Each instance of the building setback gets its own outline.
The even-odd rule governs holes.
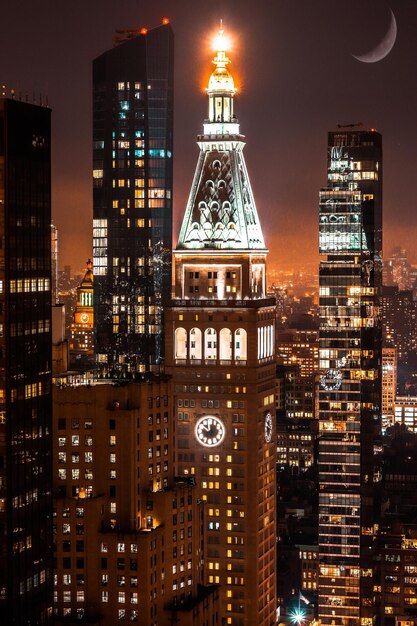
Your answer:
[[[320,423],[319,458],[319,614],[322,626],[372,626],[375,614],[371,549],[375,525],[378,519],[373,504],[375,485],[380,479],[379,461],[381,417],[381,364],[382,322],[381,318],[382,246],[382,138],[376,131],[341,131],[328,134],[328,187],[320,192],[320,252],[322,256],[319,273],[320,337],[320,369],[319,414]]]
[[[270,626],[276,622],[276,533],[275,502],[276,480],[274,327],[275,323],[275,301],[265,297],[265,263],[267,252],[243,156],[244,140],[233,110],[235,90],[233,78],[228,69],[229,61],[221,29],[212,73],[208,85],[208,114],[203,133],[198,138],[200,154],[175,253],[175,298],[167,309],[167,339],[166,352],[167,370],[173,377],[175,398],[176,448],[179,475],[195,477],[198,495],[204,505],[204,545],[205,581],[220,584],[220,613],[224,624],[238,626]]]
[[[95,290],[94,306],[96,359],[101,369],[115,376],[123,374],[134,377],[138,373],[157,370],[163,359],[164,342],[162,304],[171,294],[173,110],[173,33],[168,23],[137,35],[127,33],[125,40],[95,59],[93,67],[93,234]]]
[[[13,100],[0,99],[0,392],[0,623],[5,624],[47,624],[52,614],[52,479],[51,322],[51,210],[50,109]]]

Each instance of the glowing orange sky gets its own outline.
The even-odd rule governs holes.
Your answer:
[[[25,3],[25,20],[21,19],[21,4],[8,1],[2,9],[2,36],[0,40],[0,74],[2,81],[20,91],[48,93],[53,112],[53,212],[59,231],[59,264],[81,269],[91,252],[91,60],[110,47],[115,29],[158,25],[165,14],[170,16],[176,39],[175,107],[174,222],[176,232],[186,201],[198,153],[195,140],[207,111],[202,89],[211,67],[212,48],[208,43],[222,16],[226,30],[234,36],[231,66],[239,87],[235,110],[247,139],[245,155],[257,205],[272,262],[285,267],[317,262],[318,191],[326,182],[326,134],[340,123],[362,121],[365,128],[375,126],[384,136],[384,243],[386,252],[397,243],[409,248],[411,260],[417,262],[415,238],[417,223],[415,176],[417,169],[417,121],[417,81],[413,80],[417,55],[417,2],[390,1],[398,23],[398,39],[389,57],[376,64],[360,63],[351,56],[371,48],[385,34],[390,18],[389,8],[378,0],[351,0],[349,6],[329,0],[286,2],[258,0],[255,12],[253,0],[222,0],[220,16],[218,5],[190,0],[156,0],[138,5],[137,0],[90,0],[75,10],[73,4],[45,0],[41,3]]]

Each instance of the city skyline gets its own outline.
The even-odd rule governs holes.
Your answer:
[[[317,195],[325,170],[323,153],[327,131],[341,124],[363,121],[364,129],[373,126],[385,134],[385,252],[398,242],[409,249],[411,261],[417,261],[412,239],[415,223],[408,183],[417,160],[413,152],[417,132],[410,123],[417,101],[417,90],[408,80],[411,62],[415,56],[413,26],[417,21],[417,8],[412,1],[385,3],[352,1],[348,12],[326,0],[309,7],[307,1],[296,5],[262,3],[262,10],[255,14],[249,2],[224,2],[218,11],[186,1],[174,7],[167,2],[159,2],[151,8],[127,2],[116,11],[109,2],[100,3],[100,14],[96,2],[79,10],[73,4],[68,14],[48,0],[41,7],[28,6],[24,22],[17,15],[18,7],[6,6],[4,13],[4,36],[0,45],[6,65],[0,64],[1,83],[32,100],[32,92],[47,94],[52,108],[55,142],[53,148],[54,185],[53,190],[54,219],[60,229],[60,263],[81,266],[91,253],[91,159],[89,149],[91,137],[90,61],[108,48],[108,42],[117,28],[156,27],[166,15],[175,29],[177,45],[176,84],[174,223],[175,241],[190,182],[194,153],[185,147],[193,140],[192,129],[197,126],[204,103],[202,60],[211,51],[209,34],[214,32],[222,16],[234,41],[234,70],[238,78],[238,87],[246,96],[239,101],[244,132],[253,139],[246,153],[260,214],[269,234],[267,244],[271,251],[270,265],[289,266],[317,262],[317,236],[311,236],[314,227]],[[376,46],[388,29],[391,6],[399,26],[397,40],[391,53],[377,64],[361,63],[352,56]],[[6,53],[18,36],[25,42],[20,53],[11,58]],[[306,226],[298,240],[300,220]],[[36,20],[36,32],[29,26]]]
[[[417,626],[417,219],[412,209],[417,129],[412,126],[417,90],[410,78],[416,44],[417,5],[409,0],[355,0],[343,7],[328,0],[290,2],[261,0],[256,13],[250,0],[227,0],[215,7],[179,0],[171,12],[169,0],[156,0],[152,7],[124,0],[116,10],[109,1],[57,6],[48,0],[28,8],[23,21],[8,6],[5,33],[8,71],[38,81],[31,92],[7,80],[0,55],[0,546],[0,615],[12,626],[136,623],[140,626],[291,626]],[[17,27],[24,43],[12,48]],[[83,277],[72,276],[88,257]],[[36,34],[26,30],[28,23],[39,24]]]

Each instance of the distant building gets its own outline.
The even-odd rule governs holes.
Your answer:
[[[93,241],[95,285],[94,309],[95,321],[95,351],[98,363],[102,370],[115,377],[124,375],[133,377],[138,373],[157,371],[164,359],[164,343],[163,304],[171,295],[172,205],[173,179],[173,52],[174,36],[170,25],[165,23],[159,27],[134,33],[130,32],[110,50],[94,60],[93,69]]]
[[[312,375],[308,377],[300,375],[300,366],[277,366],[277,379],[283,378],[283,399],[282,410],[279,414],[284,416],[289,419],[315,419],[317,416],[318,388],[318,376]]]
[[[319,567],[318,552],[318,545],[303,545],[301,544],[297,546],[299,550],[299,557],[301,573],[301,582],[300,586],[301,590],[309,592],[318,590]]]
[[[71,265],[65,265],[63,270],[58,270],[58,289],[60,293],[67,291],[71,288],[71,278],[72,280]]]
[[[291,468],[294,474],[301,474],[314,465],[317,461],[318,421],[309,419],[288,419],[282,418],[277,420],[277,465],[283,466],[286,465]]]
[[[277,355],[277,363],[287,366],[299,365],[300,369],[300,375],[303,377],[311,377],[319,371],[319,333],[318,329],[310,328],[287,328],[284,330],[278,330],[276,335]]]
[[[67,372],[69,364],[69,345],[67,337],[66,339],[65,318],[65,304],[57,304],[52,307],[52,371],[53,377],[60,375]]]
[[[401,364],[407,364],[411,352],[415,352],[417,348],[417,305],[413,298],[413,294],[412,290],[401,291],[397,286],[383,287],[382,307],[383,313],[383,334],[385,347],[395,347],[397,350],[398,362]]]
[[[1,370],[0,393],[0,623],[6,625],[47,624],[52,616],[53,555],[52,550],[52,415],[51,374],[52,366],[51,333],[51,109],[14,100],[0,99],[0,366]]]
[[[396,399],[397,387],[397,352],[396,348],[388,348],[386,347],[382,349],[382,427],[386,428],[394,423],[394,407]]]
[[[58,287],[58,231],[57,227],[53,224],[51,224],[51,287],[52,285],[51,294],[51,299],[52,305],[57,304],[59,300]]]
[[[397,626],[407,624],[411,626],[417,626],[417,613],[415,609],[415,605],[417,562],[417,527],[415,523],[401,522],[395,516],[392,521],[386,520],[376,534],[375,548],[374,548],[377,564],[375,587],[381,592],[377,594],[380,614],[378,623],[382,626]]]
[[[397,423],[393,428],[389,429],[384,437],[384,449],[383,480],[380,488],[383,516],[375,528],[374,551],[374,585],[377,614],[376,623],[382,626],[395,626],[402,625],[417,626],[417,606],[416,597],[417,575],[417,436]]]
[[[406,249],[399,247],[401,246],[395,246],[384,265],[384,285],[389,286],[397,286],[401,290],[409,290],[412,286],[411,277],[410,273],[411,267],[408,261]]]
[[[417,433],[417,397],[409,396],[397,396],[395,400],[394,409],[394,422],[397,424],[403,424],[410,430],[415,433]]]
[[[93,304],[94,298],[94,284],[93,265],[90,259],[87,263],[87,270],[77,290],[77,301],[73,317],[73,321],[70,331],[70,365],[76,369],[80,367],[92,366],[94,362],[94,308]]]

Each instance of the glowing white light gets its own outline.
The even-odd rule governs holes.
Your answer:
[[[224,35],[224,32],[221,28],[216,36],[213,41],[213,49],[216,51],[227,51],[231,49],[231,42],[230,38]]]
[[[303,611],[298,609],[298,610],[293,611],[291,615],[290,616],[291,621],[296,624],[302,624],[305,620],[305,615]]]

